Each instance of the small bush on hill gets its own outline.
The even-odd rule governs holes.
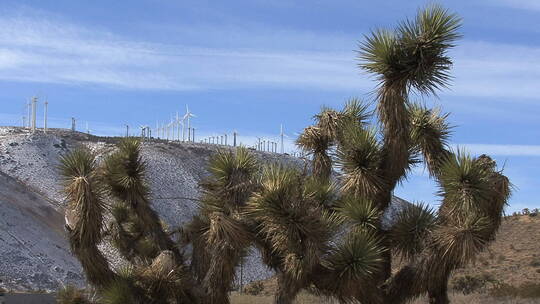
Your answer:
[[[262,282],[261,281],[257,281],[249,284],[244,288],[244,292],[247,294],[256,296],[257,295],[261,294],[264,289],[264,286]]]
[[[59,290],[58,290],[56,299],[58,304],[93,304],[87,297],[84,291],[75,287],[71,285],[69,285]]]
[[[498,284],[498,281],[489,274],[482,274],[478,276],[465,275],[457,277],[452,280],[451,285],[454,290],[462,293],[465,295],[470,294],[474,292],[478,292],[486,288],[488,284]]]

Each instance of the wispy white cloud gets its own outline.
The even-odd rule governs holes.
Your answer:
[[[274,32],[270,30],[200,27],[196,29],[179,29],[178,34],[186,38],[186,45],[151,43],[129,39],[101,29],[91,29],[44,14],[34,19],[31,11],[16,15],[0,11],[0,80],[25,81],[71,84],[89,84],[131,89],[184,90],[256,87],[304,87],[331,90],[350,90],[371,91],[374,87],[374,82],[357,68],[352,48],[359,37],[331,33],[317,34],[306,32],[281,30]],[[540,81],[540,47],[536,47],[469,41],[463,41],[451,54],[455,62],[453,73],[455,79],[449,91],[445,90],[442,94],[477,97],[520,98],[538,98],[537,85]],[[197,30],[209,37],[230,37],[215,45],[199,46],[203,41],[195,39]]]
[[[536,47],[496,43],[491,43],[475,41],[464,41],[451,54],[454,58],[455,63],[453,73],[455,78],[448,94],[466,96],[508,98],[539,98],[538,87],[540,80],[540,64],[537,59],[540,55],[540,47]]]
[[[496,5],[510,7],[521,9],[527,9],[540,10],[540,2],[536,0],[492,0],[487,2]]]
[[[356,76],[353,59],[345,53],[309,52],[298,51],[294,52],[210,48],[138,42],[126,40],[107,32],[95,32],[75,25],[24,17],[1,16],[0,21],[0,78],[5,80],[94,84],[134,89],[158,89],[181,90],[244,86],[315,86],[329,89],[358,88],[361,83]]]
[[[474,143],[470,144],[456,144],[455,147],[456,149],[463,148],[467,151],[473,154],[486,154],[496,156],[533,156],[537,157],[540,156],[540,145],[516,145],[494,144],[479,144]]]

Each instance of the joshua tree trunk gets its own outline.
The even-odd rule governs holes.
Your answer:
[[[428,291],[429,301],[430,304],[449,304],[450,302],[447,293],[447,281],[443,282],[440,283],[442,284],[438,284],[437,288]]]
[[[278,273],[277,277],[277,281],[278,285],[275,297],[275,304],[292,304],[294,301],[297,295],[300,290],[298,287],[298,282],[296,282],[283,273]]]

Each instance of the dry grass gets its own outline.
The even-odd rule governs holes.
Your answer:
[[[506,217],[497,236],[496,241],[490,246],[489,250],[480,255],[475,263],[464,269],[457,271],[454,275],[477,275],[481,273],[491,274],[491,276],[504,283],[516,286],[529,282],[540,282],[540,216],[532,217],[523,215]]]

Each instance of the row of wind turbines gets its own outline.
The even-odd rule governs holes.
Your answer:
[[[189,142],[195,142],[195,128],[191,127],[191,118],[198,117],[190,111],[188,105],[186,105],[186,112],[181,118],[178,112],[176,112],[176,116],[172,117],[170,122],[168,124],[156,122],[156,128],[153,129],[156,138],[161,139],[176,141]],[[145,126],[140,126],[141,130],[141,137],[152,138],[152,130],[149,126],[143,125]],[[186,130],[187,132],[187,139],[186,136]]]
[[[186,113],[181,117],[178,112],[171,119],[169,123],[156,123],[156,128],[152,129],[147,125],[140,125],[141,134],[141,138],[151,139],[153,138],[172,141],[195,142],[195,129],[191,124],[191,119],[198,117],[189,110],[189,106],[186,104]],[[280,147],[279,153],[285,153],[284,140],[287,136],[284,132],[283,124],[280,126],[279,143],[275,139],[269,139],[261,137],[256,137],[257,141],[253,145],[247,146],[255,150],[266,152],[278,153],[278,143]],[[36,122],[38,98],[33,96],[29,102],[25,104],[28,112],[27,115],[22,117],[22,126],[31,129],[34,133],[37,128],[37,120]],[[214,135],[203,138],[198,142],[206,144],[237,146],[238,140],[238,131],[233,131],[231,141],[229,141],[229,135],[225,133],[218,135]],[[43,132],[47,132],[48,101],[46,99],[43,103],[44,107]],[[76,131],[76,119],[71,117],[71,131]],[[129,125],[126,125],[126,137],[130,137]],[[87,121],[86,126],[86,132],[90,135],[90,131]]]
[[[162,123],[156,122],[156,128],[152,129],[147,125],[140,125],[141,137],[151,139],[154,132],[155,138],[173,141],[191,142],[195,142],[195,128],[191,126],[191,118],[196,118],[197,116],[190,111],[188,105],[186,105],[186,112],[181,118],[178,112],[171,119],[169,123]],[[237,146],[238,133],[235,130],[232,135],[232,142],[228,142],[229,135],[225,133],[218,135],[214,135],[203,138],[198,142],[208,144]],[[256,150],[267,152],[278,153],[278,142],[260,137],[256,137],[258,141],[250,147]],[[283,124],[280,127],[280,153],[284,154],[284,138],[288,136],[284,133]],[[129,130],[125,133],[129,135]]]

